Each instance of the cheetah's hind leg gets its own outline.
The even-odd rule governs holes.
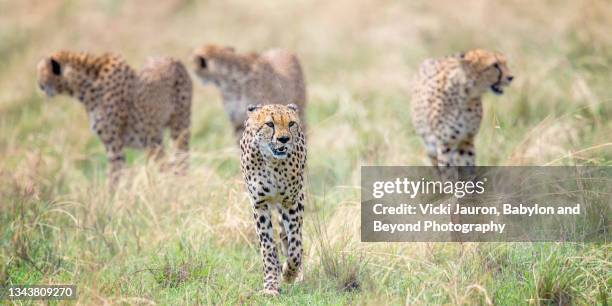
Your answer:
[[[175,66],[176,70],[176,78],[174,86],[175,94],[173,100],[174,108],[174,112],[171,116],[169,124],[170,132],[170,138],[172,139],[175,151],[175,155],[173,167],[176,174],[185,175],[188,169],[189,149],[191,118],[191,108],[193,92],[192,83],[188,73],[182,63],[177,62]]]
[[[188,170],[189,148],[189,141],[190,135],[189,126],[185,127],[181,125],[176,126],[172,126],[170,130],[170,136],[173,141],[174,145],[175,154],[174,161],[168,167],[174,169],[175,174],[180,175],[185,175]]]

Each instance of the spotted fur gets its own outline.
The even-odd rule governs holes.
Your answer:
[[[482,116],[482,109],[481,96],[489,89],[496,94],[502,94],[505,86],[509,85],[513,78],[507,66],[505,57],[501,54],[480,49],[474,49],[464,54],[436,59],[425,60],[420,67],[414,89],[412,103],[412,120],[417,133],[424,141],[427,153],[433,166],[474,166],[476,157],[474,145],[474,138],[478,133]]]
[[[100,139],[105,147],[109,164],[109,175],[111,187],[115,186],[125,159],[123,151],[124,147],[147,148],[148,156],[157,159],[163,156],[162,143],[162,133],[164,128],[169,128],[171,137],[177,148],[177,158],[181,171],[185,171],[188,149],[192,91],[192,83],[187,71],[179,61],[166,57],[149,58],[140,72],[133,70],[120,56],[112,54],[95,55],[68,51],[60,51],[42,59],[37,66],[39,87],[49,96],[66,94],[79,100],[84,106],[89,118],[90,128]]]
[[[306,103],[306,93],[304,77],[300,63],[296,55],[286,50],[276,49],[270,50],[260,55],[255,53],[239,54],[232,48],[213,45],[207,45],[194,51],[193,56],[193,62],[195,73],[203,83],[212,83],[220,90],[225,110],[232,124],[238,142],[244,130],[244,123],[247,118],[246,107],[250,104],[294,104],[298,106],[303,128],[305,123],[303,114]]]
[[[279,275],[281,271],[275,241],[274,243],[271,211],[276,208],[278,212],[282,249],[286,259],[282,269],[283,281],[291,282],[297,277],[302,261],[302,217],[304,210],[304,171],[306,160],[306,145],[297,106],[292,104],[286,105],[267,105],[248,106],[248,118],[245,124],[245,130],[240,144],[241,150],[241,167],[251,203],[253,207],[253,216],[260,245],[260,251],[263,259],[264,279],[264,294],[277,295],[279,287]]]

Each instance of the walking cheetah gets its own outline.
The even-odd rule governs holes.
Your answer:
[[[260,55],[255,53],[243,54],[236,53],[233,48],[214,45],[207,45],[194,51],[193,55],[194,69],[196,74],[203,83],[212,83],[220,90],[225,110],[232,124],[237,140],[240,141],[244,128],[244,123],[247,118],[246,107],[250,104],[294,104],[298,106],[302,124],[304,128],[304,109],[306,102],[306,94],[304,77],[300,63],[296,55],[286,50],[276,49],[270,50]]]
[[[478,132],[482,116],[481,96],[489,89],[494,93],[499,95],[503,94],[503,87],[509,85],[513,78],[507,66],[505,57],[501,54],[480,49],[474,49],[464,54],[437,59],[429,59],[424,61],[420,67],[412,100],[412,120],[418,135],[423,139],[428,156],[434,166],[475,166],[475,157],[474,138]]]
[[[167,126],[177,149],[177,162],[185,171],[188,149],[192,91],[192,82],[183,64],[178,61],[168,57],[149,58],[140,72],[134,71],[120,56],[112,54],[94,55],[81,52],[59,51],[41,60],[37,65],[38,83],[41,89],[50,97],[60,94],[65,94],[78,99],[84,106],[89,118],[91,130],[100,138],[105,147],[109,164],[109,181],[112,189],[117,185],[119,172],[125,161],[123,147],[146,148],[148,158],[160,159],[163,155],[162,144],[163,129]]]
[[[278,212],[281,240],[283,253],[287,258],[282,269],[283,281],[292,282],[298,274],[302,258],[302,217],[304,209],[304,195],[303,186],[306,157],[306,145],[297,106],[293,104],[283,105],[272,105],[247,106],[248,116],[245,125],[245,130],[240,144],[241,150],[241,167],[253,209],[253,215],[260,244],[260,251],[263,259],[264,277],[264,295],[278,295],[280,266],[273,234],[271,210],[276,208]]]

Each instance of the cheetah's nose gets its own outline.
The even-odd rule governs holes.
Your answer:
[[[286,143],[288,142],[290,138],[287,136],[280,136],[282,137],[278,137],[277,140],[282,143]]]
[[[514,76],[508,76],[507,79],[510,83],[514,78]]]

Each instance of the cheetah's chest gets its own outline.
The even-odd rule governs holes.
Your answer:
[[[428,124],[431,128],[431,132],[437,136],[441,141],[449,143],[456,143],[475,136],[479,130],[482,117],[482,105],[480,99],[476,99],[465,101],[464,97],[455,96],[449,98],[445,101],[437,106],[431,107],[427,109]]]
[[[457,118],[457,125],[464,126],[460,130],[460,138],[472,137],[476,135],[480,127],[482,116],[482,105],[480,100],[472,100],[459,110]]]
[[[291,175],[291,171],[287,169],[272,165],[264,168],[259,171],[252,173],[249,190],[252,193],[259,199],[266,199],[275,203],[283,203],[297,196],[300,186],[300,178],[295,175]]]

